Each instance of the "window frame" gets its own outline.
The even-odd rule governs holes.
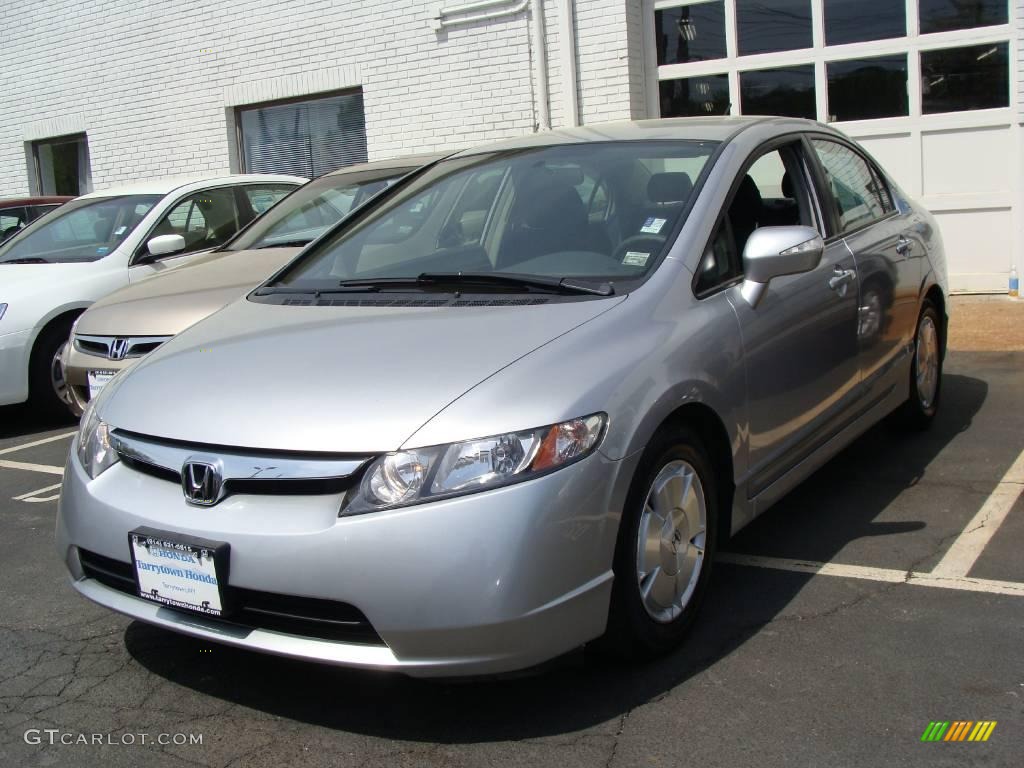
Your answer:
[[[366,93],[361,85],[342,89],[312,93],[278,99],[236,105],[230,110],[234,122],[235,156],[237,163],[237,173],[256,173],[246,168],[244,134],[242,117],[245,112],[275,107],[319,101],[342,96],[347,96],[359,94],[363,96],[363,128],[364,138],[368,139],[368,135],[366,116]],[[319,175],[325,175],[346,166],[342,166],[337,169],[325,172]],[[320,176],[310,176],[311,180]]]
[[[148,230],[135,248],[129,261],[129,267],[159,262],[188,255],[192,255],[216,249],[226,244],[237,235],[245,224],[241,221],[242,211],[238,209],[239,203],[236,193],[236,188],[245,184],[221,184],[190,191],[180,195],[165,207],[157,219],[149,226]],[[147,244],[158,226],[166,219],[175,208],[188,199],[204,193],[221,189],[231,190],[233,202],[236,208],[236,213],[239,219],[239,225],[235,232],[225,242],[202,249],[198,249],[191,251],[186,250],[154,257],[148,252]]]
[[[827,245],[863,231],[880,223],[901,215],[887,178],[880,170],[877,164],[870,155],[850,141],[833,134],[821,132],[806,132],[805,139],[812,163],[816,168],[817,181],[820,187],[819,195],[830,203],[827,214],[832,223],[830,236],[824,239]],[[861,159],[867,166],[873,182],[879,185],[879,189],[884,192],[892,208],[881,216],[850,230],[843,230],[838,204],[828,181],[824,165],[813,145],[814,140],[830,141],[845,147]]]
[[[712,243],[724,221],[728,221],[728,211],[744,177],[761,156],[790,145],[798,146],[799,155],[796,159],[803,167],[804,182],[807,187],[812,218],[816,220],[814,226],[827,244],[831,241],[826,235],[834,225],[822,203],[820,169],[814,164],[814,159],[808,160],[808,153],[814,151],[807,140],[807,132],[795,131],[771,138],[762,143],[749,153],[736,175],[722,204],[714,225],[701,250],[701,256],[691,282],[691,292],[698,301],[703,301],[743,282],[745,275],[742,261],[743,253],[736,253],[741,269],[736,276],[699,291],[697,287],[700,275],[700,266],[709,247]],[[730,220],[728,224],[731,231],[732,225]]]

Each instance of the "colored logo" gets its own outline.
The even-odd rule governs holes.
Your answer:
[[[953,742],[967,741],[976,742],[988,741],[998,721],[933,721],[928,724],[921,737],[921,741],[926,742],[946,741]]]

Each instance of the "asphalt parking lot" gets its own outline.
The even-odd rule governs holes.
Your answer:
[[[539,674],[513,679],[441,684],[304,664],[206,644],[122,618],[88,603],[71,590],[51,544],[58,485],[74,422],[39,424],[23,409],[0,409],[0,766],[185,766],[380,765],[739,766],[743,765],[888,766],[1019,765],[1024,744],[1024,557],[1024,352],[953,350],[947,359],[941,415],[931,432],[908,436],[880,424],[737,537],[720,556],[708,602],[691,639],[676,654],[647,665],[628,667],[577,653]],[[997,721],[987,742],[921,742],[930,721]],[[202,744],[141,744],[142,734],[200,734]],[[80,743],[102,733],[103,744]],[[44,729],[57,729],[53,745]]]

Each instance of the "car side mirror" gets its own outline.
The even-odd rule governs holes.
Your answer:
[[[756,229],[748,238],[743,253],[744,281],[741,287],[741,292],[745,300],[754,308],[759,303],[770,281],[776,277],[807,272],[816,268],[820,262],[824,249],[824,243],[820,235],[815,229],[804,226],[771,226]]]
[[[185,250],[186,244],[184,237],[176,234],[156,236],[147,242],[147,249],[151,257],[158,257],[180,252]]]

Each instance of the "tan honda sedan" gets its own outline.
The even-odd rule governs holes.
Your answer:
[[[265,213],[225,245],[178,268],[117,291],[92,304],[77,320],[61,357],[68,386],[71,410],[78,416],[112,377],[172,337],[251,290],[290,260],[302,248],[381,190],[406,174],[438,159],[443,155],[419,155],[350,166],[325,175],[301,187]]]

